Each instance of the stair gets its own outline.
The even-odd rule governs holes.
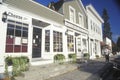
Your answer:
[[[31,63],[32,66],[36,66],[48,64],[53,63],[53,60],[49,59],[33,59]]]

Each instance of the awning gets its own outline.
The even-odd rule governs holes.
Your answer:
[[[46,27],[50,25],[49,23],[41,21],[40,20],[32,19],[32,25],[43,27]]]

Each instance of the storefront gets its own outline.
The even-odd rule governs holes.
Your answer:
[[[24,11],[11,7],[7,8],[9,7],[2,5],[0,5],[0,11],[1,9],[0,16],[1,20],[0,22],[1,30],[0,28],[1,41],[1,45],[0,54],[1,52],[0,59],[1,59],[0,64],[0,72],[4,72],[4,68],[5,64],[4,59],[9,56],[14,57],[26,56],[30,59],[30,63],[33,65],[37,65],[44,64],[48,63],[47,61],[51,61],[49,63],[54,62],[53,61],[53,58],[55,54],[59,54],[60,53],[65,54],[66,50],[66,44],[62,44],[65,43],[66,43],[66,39],[65,32],[66,30],[63,25],[55,22],[54,21],[43,18],[41,16],[35,15],[35,14]],[[39,63],[36,63],[34,62],[38,62],[39,60]],[[42,62],[45,60],[46,62]]]
[[[71,21],[66,20],[65,23],[66,28],[67,26],[67,43],[68,47],[67,45],[68,49],[68,54],[72,53],[76,53],[77,54],[77,58],[82,58],[84,53],[88,53],[88,33],[87,29],[84,29],[77,25],[70,22]]]

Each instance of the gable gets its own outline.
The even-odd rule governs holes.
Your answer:
[[[64,2],[63,6],[63,10],[64,18],[68,20],[70,20],[70,8],[72,8],[75,12],[75,24],[79,24],[79,13],[83,18],[83,22],[85,23],[83,23],[85,28],[87,28],[86,19],[87,21],[87,15],[85,11],[85,9],[82,3],[80,2],[82,1],[76,0],[68,0]]]

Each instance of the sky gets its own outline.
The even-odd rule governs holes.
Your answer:
[[[106,8],[108,13],[109,19],[110,17],[109,21],[111,29],[112,34],[113,32],[112,37],[112,38],[115,43],[120,35],[120,7],[119,9],[115,2],[115,0],[82,0],[83,5],[85,6],[89,4],[92,4],[96,10],[99,14],[101,17],[102,15],[103,9]],[[56,2],[59,0],[34,0],[36,1],[46,6],[47,6],[49,2],[53,2],[52,1]]]

